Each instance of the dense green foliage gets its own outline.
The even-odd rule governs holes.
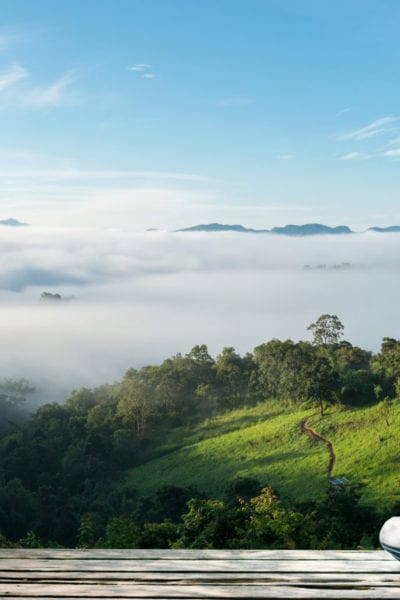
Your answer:
[[[65,402],[42,405],[26,423],[13,423],[7,412],[20,404],[30,387],[24,382],[5,382],[0,394],[0,414],[3,427],[0,443],[0,545],[55,545],[89,547],[251,547],[341,547],[374,546],[380,522],[397,503],[397,468],[400,409],[396,402],[400,389],[400,341],[384,338],[380,354],[374,355],[339,339],[342,324],[331,315],[323,315],[325,322],[315,324],[313,343],[272,340],[255,348],[254,353],[241,356],[232,348],[225,348],[215,360],[204,345],[194,347],[189,354],[170,357],[160,365],[128,370],[121,383],[73,392]],[[305,419],[334,444],[337,460],[334,474],[347,476],[351,483],[342,490],[334,489],[327,479],[327,446],[302,434],[300,425]],[[331,327],[331,338],[328,331],[316,337],[317,326]]]

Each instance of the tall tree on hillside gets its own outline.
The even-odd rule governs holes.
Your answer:
[[[330,403],[333,400],[334,394],[338,386],[339,378],[337,373],[332,366],[327,358],[319,355],[312,357],[309,369],[308,376],[308,390],[307,390],[309,398],[314,400],[319,404],[320,414],[323,417],[324,411],[323,401]]]
[[[324,314],[306,328],[311,331],[313,335],[313,341],[314,345],[322,345],[337,344],[340,338],[343,334],[344,326],[336,315]]]
[[[372,371],[381,379],[381,385],[383,389],[383,396],[387,395],[391,397],[400,396],[400,340],[388,337],[384,337],[382,341],[380,354],[379,353],[372,357],[371,362]]]
[[[219,398],[219,406],[225,408],[231,408],[242,405],[245,401],[249,392],[250,380],[251,375],[255,368],[253,358],[250,354],[246,354],[243,358],[236,352],[233,347],[225,347],[217,358],[216,365],[216,369]]]

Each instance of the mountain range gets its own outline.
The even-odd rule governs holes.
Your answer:
[[[235,225],[216,223],[211,223],[207,224],[200,224],[185,228],[175,230],[175,232],[231,232],[261,234],[272,234],[292,236],[331,235],[347,235],[355,233],[350,227],[344,225],[333,227],[317,223],[312,223],[300,225],[291,224],[281,227],[273,227],[270,229],[260,229],[248,228],[239,224],[233,224]],[[400,233],[400,225],[393,225],[386,227],[369,227],[366,231],[382,233],[391,233],[395,232]],[[29,225],[14,218],[0,220],[0,225],[11,227],[19,227]],[[151,228],[146,231],[157,231],[157,229]]]
[[[341,235],[346,235],[354,233],[348,226],[344,225],[332,227],[317,223],[313,223],[300,225],[289,224],[283,227],[274,227],[271,229],[259,229],[247,228],[239,224],[233,225],[215,223],[201,224],[177,230],[177,232],[223,232],[225,231],[242,233],[273,234],[295,236],[326,235],[338,234]],[[400,226],[390,226],[385,228],[379,227],[371,227],[366,231],[372,231],[381,233],[390,232],[400,232]]]

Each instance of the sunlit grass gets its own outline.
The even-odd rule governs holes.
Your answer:
[[[394,503],[400,480],[400,406],[394,405],[389,410],[383,404],[357,409],[343,409],[333,406],[322,419],[314,409],[308,410],[285,407],[274,402],[266,402],[254,407],[236,410],[206,421],[191,431],[181,431],[180,448],[148,462],[131,470],[126,485],[136,488],[140,494],[151,494],[163,484],[192,486],[212,497],[221,497],[228,482],[236,477],[255,477],[264,485],[271,485],[282,499],[298,502],[321,499],[330,485],[327,478],[329,457],[325,444],[311,439],[300,430],[300,422],[308,416],[311,425],[333,443],[337,459],[333,476],[345,475],[352,484],[362,484],[363,500],[383,509]],[[177,433],[173,443],[178,444]]]
[[[222,494],[229,480],[238,477],[257,477],[262,485],[270,485],[284,497],[301,500],[319,496],[326,487],[327,454],[324,446],[317,443],[300,432],[300,421],[310,415],[310,411],[289,412],[275,403],[268,402],[254,407],[233,411],[202,424],[191,433],[186,435],[186,445],[180,449],[136,468],[130,472],[128,484],[138,489],[140,493],[148,494],[156,490],[161,484],[191,485],[211,496],[217,497]]]
[[[334,444],[337,459],[334,471],[334,476],[345,475],[351,482],[362,484],[363,488],[362,494],[365,502],[384,508],[391,505],[399,499],[400,487],[400,404],[394,404],[388,409],[383,402],[370,407],[353,410],[332,411],[323,418],[311,417],[310,422]]]

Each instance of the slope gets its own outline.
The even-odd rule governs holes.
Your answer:
[[[331,408],[322,419],[313,410],[295,409],[269,401],[255,407],[236,410],[207,421],[180,438],[180,448],[171,451],[167,446],[159,449],[161,456],[130,470],[125,486],[134,488],[141,494],[151,494],[163,484],[192,486],[212,497],[222,496],[227,483],[235,477],[255,477],[264,485],[271,485],[283,500],[297,501],[318,500],[324,495],[329,486],[327,475],[329,456],[325,445],[301,432],[301,425],[305,418],[309,425],[333,443],[337,459],[332,476],[346,475],[351,484],[361,484],[363,500],[383,509],[394,504],[398,487],[400,447],[398,441],[398,433],[400,429],[400,406],[382,403],[365,408]]]

